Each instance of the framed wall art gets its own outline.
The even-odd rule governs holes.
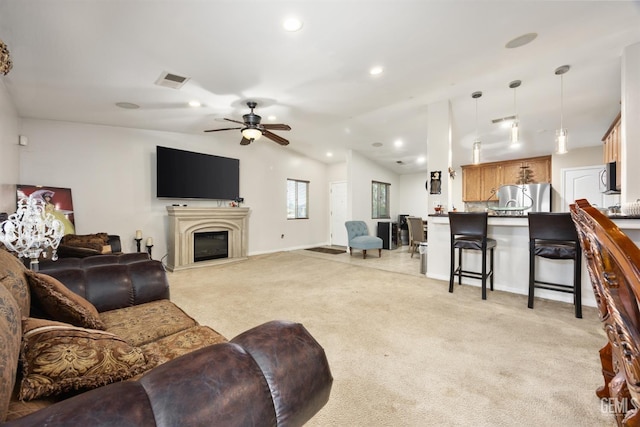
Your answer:
[[[45,203],[45,208],[46,212],[53,214],[56,219],[60,220],[64,224],[64,234],[75,234],[75,223],[72,198],[71,189],[67,188],[29,185],[23,185],[19,184],[16,191],[17,195],[17,200],[31,196],[42,199]]]

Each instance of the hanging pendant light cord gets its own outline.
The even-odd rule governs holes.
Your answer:
[[[560,89],[561,95],[561,121],[560,128],[564,130],[563,125],[563,74],[561,74],[561,91]]]

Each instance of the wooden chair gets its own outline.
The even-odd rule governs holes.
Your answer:
[[[427,243],[427,239],[425,238],[424,227],[423,221],[421,217],[407,217],[408,228],[409,232],[409,241],[411,257],[412,257],[418,248],[421,243]]]
[[[571,213],[578,232],[599,311],[599,315],[609,342],[600,351],[600,355],[604,385],[595,392],[602,399],[609,399],[608,404],[614,410],[616,420],[619,426],[640,426],[640,414],[636,408],[640,401],[640,249],[611,220],[589,204],[587,200],[581,199],[571,206]]]

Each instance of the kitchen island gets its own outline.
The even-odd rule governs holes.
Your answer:
[[[488,216],[488,236],[495,239],[497,243],[494,254],[494,289],[528,296],[529,252],[528,220],[525,214],[518,216]],[[449,217],[445,215],[428,215],[427,277],[449,282],[450,266],[450,238]],[[538,266],[536,275],[538,280],[571,284],[573,279],[573,263],[565,260],[538,259],[536,261]],[[640,217],[614,216],[610,218],[639,246],[640,244]],[[586,263],[583,258],[582,283],[582,305],[595,307],[596,303],[586,267]],[[463,251],[463,262],[465,269],[481,271],[481,251]],[[572,303],[574,295],[541,289],[536,289],[535,297]],[[462,278],[463,284],[480,287],[480,280]],[[491,294],[489,290],[487,299],[491,300]],[[478,289],[478,299],[480,299],[480,289]],[[526,309],[526,300],[522,301]]]

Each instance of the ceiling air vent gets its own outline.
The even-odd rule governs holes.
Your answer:
[[[190,78],[188,77],[181,76],[167,72],[162,72],[161,76],[156,80],[155,84],[162,86],[176,89],[180,89]]]
[[[502,118],[493,119],[492,122],[494,124],[506,122],[510,122],[516,119],[516,117],[515,115],[511,115],[511,116],[502,117]]]

